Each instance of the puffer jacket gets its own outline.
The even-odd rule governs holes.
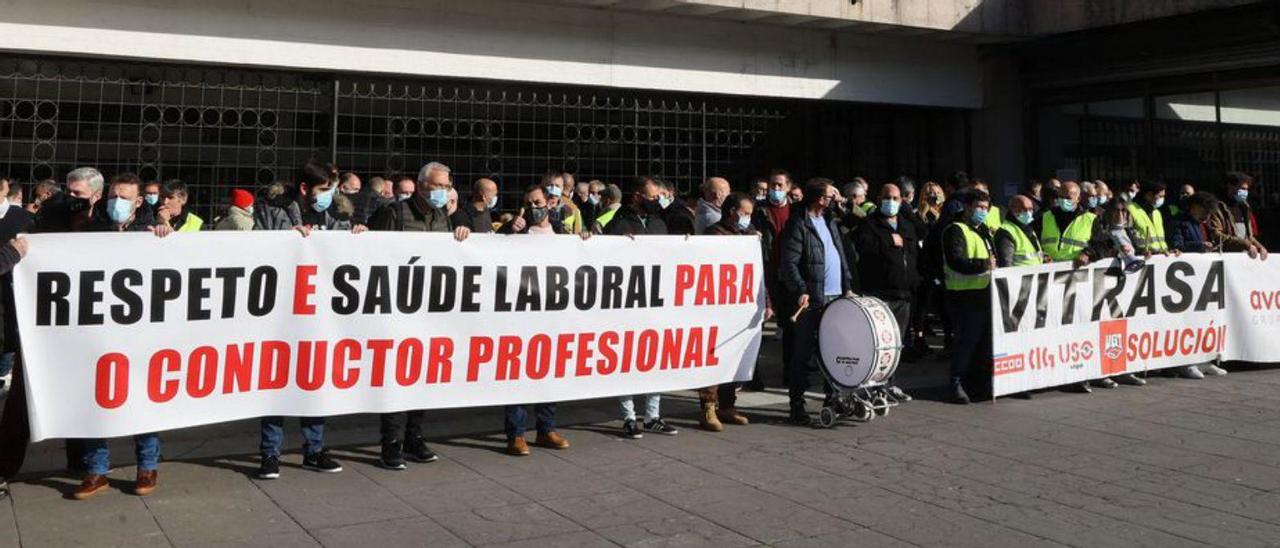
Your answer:
[[[814,301],[824,297],[825,255],[823,243],[817,231],[813,226],[806,211],[796,208],[792,213],[781,235],[780,280],[786,294],[787,301],[795,302],[803,294],[808,294]],[[850,291],[854,288],[850,269],[840,237],[839,225],[829,217],[823,217],[822,221],[827,227],[834,240],[835,248],[841,260],[840,271],[842,291]]]

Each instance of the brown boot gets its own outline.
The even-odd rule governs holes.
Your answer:
[[[570,447],[570,443],[556,431],[544,433],[539,433],[536,438],[535,444],[541,447],[562,450]]]
[[[133,493],[138,496],[146,496],[153,492],[157,486],[158,482],[158,475],[157,470],[143,471],[145,470],[138,470]]]
[[[749,424],[749,419],[736,411],[737,408],[729,407],[727,408],[722,408],[717,410],[717,416],[723,424],[744,425]]]
[[[723,425],[717,416],[716,405],[712,403],[704,403],[702,407],[702,414],[699,423],[700,428],[712,432],[721,432],[723,429]]]
[[[531,453],[529,447],[523,436],[517,436],[509,439],[507,444],[506,453],[513,456],[527,456]]]
[[[106,475],[88,475],[83,480],[79,488],[72,494],[72,498],[76,500],[85,500],[93,496],[106,489],[108,485],[108,481]]]

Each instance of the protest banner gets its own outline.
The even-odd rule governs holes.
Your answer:
[[[178,234],[162,239],[146,234],[32,235],[29,254],[15,270],[15,294],[25,362],[33,439],[117,436],[270,415],[305,416],[561,401],[697,388],[750,378],[758,350],[764,310],[760,245],[755,237],[596,237],[475,235],[459,243],[449,234],[393,233],[313,233],[308,239],[293,231]]]
[[[993,349],[993,392],[996,396],[1120,375],[1208,362],[1217,358],[1275,362],[1280,346],[1280,259],[1270,258],[1265,262],[1236,253],[1152,257],[1139,271],[1125,273],[1111,260],[1077,269],[1068,263],[1000,269],[994,273],[991,286]]]

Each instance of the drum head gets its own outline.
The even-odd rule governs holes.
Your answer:
[[[822,366],[831,382],[844,389],[854,389],[864,384],[876,368],[877,350],[876,331],[862,305],[850,299],[840,298],[830,302],[824,310],[819,327],[819,347]]]

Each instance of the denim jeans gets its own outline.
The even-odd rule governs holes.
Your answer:
[[[155,470],[158,466],[161,444],[157,433],[153,433],[134,435],[136,457],[139,470],[148,471]],[[85,439],[83,443],[87,473],[94,475],[106,475],[110,469],[110,456],[106,439]]]
[[[643,394],[645,402],[645,419],[650,420],[660,418],[660,404],[661,394]],[[633,400],[633,396],[619,397],[619,401],[623,415],[624,420],[635,420],[637,417]]]
[[[527,405],[509,405],[504,407],[504,431],[509,439],[523,436],[526,430],[527,412]],[[536,422],[536,429],[539,434],[544,434],[555,431],[556,404],[551,403],[533,405]]]
[[[284,417],[274,416],[261,418],[261,430],[260,453],[262,457],[279,457],[284,440]],[[324,450],[324,429],[325,419],[321,417],[300,417],[301,432],[305,443],[303,452],[307,455],[314,455]]]

